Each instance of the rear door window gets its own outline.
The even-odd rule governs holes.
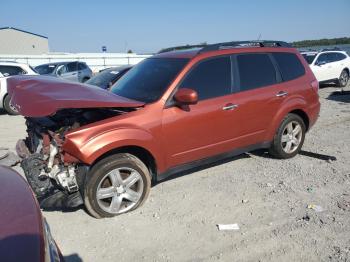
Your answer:
[[[21,67],[15,66],[0,66],[0,71],[1,73],[4,77],[16,75],[26,74],[27,72],[22,69]]]
[[[72,72],[77,71],[77,63],[75,62],[71,63],[69,63],[65,66],[67,67],[67,72]]]
[[[244,91],[262,87],[272,85],[277,83],[277,77],[275,68],[268,54],[242,54],[237,56],[237,62],[239,75],[240,89],[242,91]]]
[[[338,53],[328,53],[328,61],[331,62],[335,62],[339,61],[337,54]]]
[[[305,69],[304,67],[297,56],[298,55],[296,55],[292,53],[272,53],[272,55],[276,61],[278,65],[282,78],[283,81],[289,81],[295,79],[304,75],[305,73]]]
[[[198,99],[203,100],[222,96],[227,95],[231,93],[231,60],[228,56],[226,57],[218,57],[203,61],[196,65],[194,67],[185,78],[180,85],[180,88],[189,88],[195,90],[198,94]]]

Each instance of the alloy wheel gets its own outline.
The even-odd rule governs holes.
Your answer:
[[[296,121],[290,121],[285,127],[282,133],[281,142],[282,148],[284,152],[290,154],[296,151],[297,150],[302,139],[303,133],[301,125]]]
[[[97,202],[100,208],[106,212],[114,214],[118,214],[126,212],[134,207],[140,200],[142,196],[144,187],[142,178],[140,174],[137,170],[131,168],[125,167],[121,167],[113,170],[106,174],[100,182],[97,188],[96,194]]]
[[[349,76],[348,75],[346,71],[343,71],[341,74],[339,81],[340,81],[341,86],[345,87],[347,84]]]

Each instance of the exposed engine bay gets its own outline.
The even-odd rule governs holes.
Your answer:
[[[16,147],[17,154],[22,158],[21,165],[25,173],[28,182],[36,195],[41,207],[45,209],[56,208],[68,208],[77,207],[83,204],[83,200],[82,196],[84,185],[84,180],[89,168],[76,158],[70,155],[62,149],[65,139],[66,133],[82,126],[128,112],[135,109],[125,108],[120,109],[110,108],[94,108],[90,109],[64,109],[51,116],[36,118],[26,118],[27,133],[28,135],[26,139],[18,141]]]

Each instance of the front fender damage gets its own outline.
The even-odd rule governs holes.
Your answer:
[[[35,118],[26,117],[26,123],[28,136],[23,140],[18,141],[16,147],[17,154],[22,159],[21,164],[28,182],[33,190],[39,202],[41,208],[46,209],[58,209],[75,208],[83,204],[83,197],[85,178],[90,167],[74,156],[64,151],[65,135],[69,132],[84,125],[88,124],[124,113],[119,110],[113,109],[100,109],[68,109],[57,112],[54,116]]]

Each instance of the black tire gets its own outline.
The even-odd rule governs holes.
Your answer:
[[[142,205],[148,197],[151,186],[151,177],[148,169],[142,161],[133,155],[126,153],[120,153],[112,155],[101,160],[96,164],[93,167],[89,172],[85,181],[84,196],[84,202],[88,211],[93,217],[98,218],[111,217],[134,210]],[[117,169],[130,169],[135,171],[139,175],[136,183],[135,181],[135,186],[142,189],[142,193],[138,192],[140,197],[136,202],[130,201],[127,198],[123,198],[123,194],[127,194],[127,191],[120,193],[118,191],[119,186],[115,186],[108,174]],[[110,209],[112,206],[112,201],[114,197],[123,199],[121,201],[120,207],[125,206],[126,211],[122,211],[117,213],[109,212],[105,209]],[[110,197],[99,200],[97,198],[97,191],[102,188],[114,188],[115,192],[112,194],[119,194]],[[124,174],[118,170],[124,179],[123,182],[132,174]],[[108,186],[101,186],[106,182]],[[130,210],[126,207],[130,203]],[[126,187],[125,185],[119,187]]]
[[[348,83],[349,79],[349,73],[344,69],[341,73],[337,82],[338,87],[346,87]]]
[[[284,118],[279,127],[275,135],[271,146],[269,150],[269,153],[276,158],[285,159],[291,158],[298,154],[300,151],[304,142],[306,130],[305,124],[302,118],[295,114],[290,113]],[[297,138],[290,138],[287,129],[289,124],[296,127],[299,123],[301,131],[301,135],[299,133]],[[295,146],[289,151],[287,145],[291,141],[291,146]],[[288,142],[282,142],[282,138],[288,137]],[[292,139],[298,142],[298,144],[293,144]]]
[[[3,105],[6,112],[10,115],[17,115],[19,114],[17,110],[15,110],[12,106],[11,108],[10,101],[10,96],[8,95],[7,94],[4,100],[4,104]]]

